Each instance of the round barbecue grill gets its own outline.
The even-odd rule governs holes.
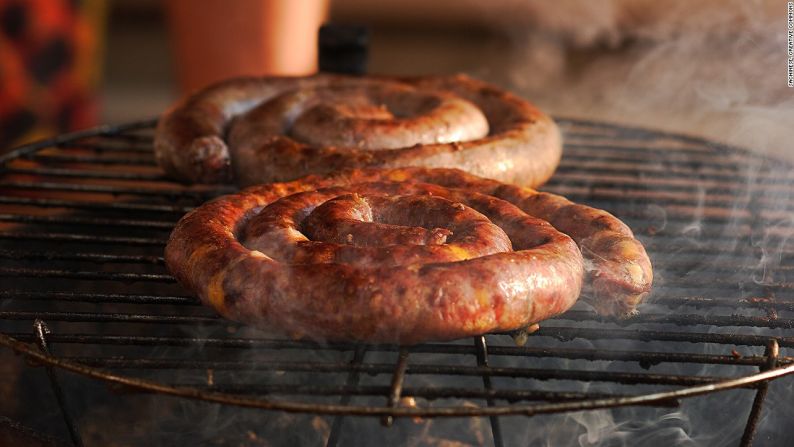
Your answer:
[[[787,350],[794,347],[791,236],[794,232],[794,168],[785,163],[698,138],[582,120],[558,119],[565,137],[564,159],[550,183],[541,188],[611,212],[629,224],[647,248],[655,266],[655,291],[637,315],[621,320],[600,318],[583,302],[560,317],[546,322],[521,345],[514,342],[525,334],[496,334],[448,343],[430,343],[412,347],[295,341],[246,328],[219,318],[188,295],[165,270],[162,254],[170,229],[184,213],[212,197],[231,191],[230,187],[180,185],[165,178],[152,159],[153,120],[84,131],[21,147],[3,154],[0,175],[0,273],[4,285],[0,291],[0,342],[45,369],[73,443],[81,444],[82,415],[72,409],[74,373],[136,390],[237,406],[330,416],[325,444],[335,446],[358,416],[377,416],[385,426],[409,417],[489,417],[489,443],[502,446],[512,435],[503,422],[505,416],[569,412],[624,406],[677,407],[683,399],[738,388],[755,394],[733,401],[731,424],[741,419],[735,442],[751,445],[771,381],[794,372]],[[786,442],[771,430],[767,441]]]

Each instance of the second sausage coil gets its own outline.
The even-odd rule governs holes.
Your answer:
[[[159,121],[155,141],[157,162],[172,176],[189,183],[235,182],[242,185],[291,180],[310,174],[332,173],[345,168],[418,166],[459,168],[478,175],[525,186],[539,186],[550,177],[558,165],[561,154],[561,141],[558,129],[552,120],[525,100],[491,85],[462,75],[412,78],[358,77],[327,74],[305,77],[275,77],[234,79],[217,84],[195,94],[173,108]]]

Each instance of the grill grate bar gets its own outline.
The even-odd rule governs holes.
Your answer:
[[[729,277],[737,278],[741,275],[754,278],[765,266],[759,262],[755,265],[734,263],[730,262],[733,259],[728,259],[729,262],[722,262],[704,265],[703,261],[689,262],[681,261],[680,265],[672,266],[668,268],[660,269],[655,270],[665,274],[674,274],[678,276],[670,281],[669,287],[674,288],[680,288],[685,289],[695,287],[696,283],[686,278],[687,271],[698,270],[715,275],[723,274]],[[781,266],[778,271],[782,274],[794,272],[794,266]],[[726,278],[719,282],[719,284],[726,284],[732,282]],[[744,280],[736,279],[734,285],[747,282]],[[766,284],[754,281],[752,282],[762,286]],[[709,299],[715,301],[719,301],[719,298]],[[653,302],[657,302],[658,297],[655,297]],[[697,296],[694,301],[698,301]]]
[[[601,154],[615,154],[631,161],[641,161],[641,157],[646,160],[663,162],[675,156],[697,163],[724,165],[730,165],[729,158],[715,160],[712,153],[699,148],[675,147],[654,147],[654,151],[648,151],[648,147],[643,145],[643,141],[629,142],[620,145],[586,141],[594,139],[593,134],[579,135],[566,133],[565,154],[566,158],[569,154],[585,157],[589,156],[591,160],[602,160]],[[758,164],[768,164],[768,160],[760,155],[748,152],[735,152],[734,156],[747,162]],[[576,141],[581,139],[585,141]]]
[[[734,315],[727,316],[717,315],[697,315],[693,314],[677,315],[642,315],[624,320],[599,318],[595,313],[580,311],[570,311],[550,321],[597,321],[625,326],[637,324],[668,323],[684,326],[709,325],[714,326],[747,326],[777,328],[794,328],[794,320],[769,317],[757,317]],[[79,272],[52,270],[41,270],[6,268],[0,268],[0,276],[11,276],[50,277],[138,282],[145,281],[163,283],[173,283],[176,281],[168,274],[148,274],[109,272]],[[46,320],[50,321],[113,322],[124,322],[135,321],[151,323],[170,323],[183,316],[175,315],[158,315],[130,313],[66,312],[48,312]],[[20,311],[4,311],[0,313],[0,318],[19,320],[33,319],[37,316],[34,312]],[[183,322],[187,323],[193,321],[188,318]]]
[[[153,155],[153,150],[152,146],[153,141],[149,139],[142,139],[140,143],[148,143],[145,145],[137,146],[127,143],[122,146],[115,146],[111,144],[96,142],[81,142],[79,144],[69,144],[59,145],[58,148],[67,150],[71,149],[78,150],[88,150],[101,153],[114,152],[122,152],[141,153],[149,155]]]
[[[169,283],[176,283],[175,279],[171,275],[165,274],[132,273],[124,272],[102,272],[43,269],[13,268],[0,268],[0,277],[5,276],[18,277],[22,276],[26,277],[49,278],[61,278],[85,280],[100,280],[130,282],[146,282]]]
[[[625,175],[632,175],[637,178],[664,175],[665,177],[679,179],[690,179],[694,178],[705,181],[735,181],[738,173],[703,172],[696,169],[681,169],[663,168],[655,169],[643,164],[638,164],[627,166],[614,166],[607,164],[603,166],[586,166],[587,171],[594,174],[610,176]],[[770,183],[785,184],[790,184],[791,179],[782,174],[780,176],[772,175],[762,177],[755,181],[762,184]],[[558,168],[558,172],[566,174],[580,172],[584,167],[579,164],[573,164],[566,161],[562,161]]]
[[[145,196],[160,196],[174,198],[181,197],[196,200],[206,199],[226,190],[231,193],[232,189],[222,188],[217,188],[213,190],[208,190],[176,188],[172,187],[168,188],[163,187],[159,188],[155,187],[149,188],[135,188],[115,186],[91,184],[53,183],[55,182],[26,182],[17,181],[13,182],[0,182],[0,188],[32,190],[59,191],[90,193],[100,193],[136,195]]]
[[[697,186],[688,181],[671,179],[664,177],[639,177],[627,174],[612,177],[602,180],[596,180],[579,172],[570,172],[556,174],[550,184],[570,187],[587,188],[594,190],[606,189],[611,190],[649,192],[663,188],[665,192],[690,192],[702,190],[708,195],[715,194],[741,194],[756,193],[767,194],[774,193],[783,195],[787,194],[791,186],[789,182],[755,183],[738,184],[730,182],[716,181],[703,181]]]
[[[609,145],[568,143],[565,147],[565,160],[572,163],[579,162],[601,162],[650,165],[650,166],[671,167],[683,166],[694,169],[700,169],[704,168],[717,171],[740,172],[750,169],[756,170],[758,174],[768,173],[775,168],[761,159],[746,159],[747,165],[739,166],[734,158],[714,158],[711,154],[700,152],[681,152],[677,149],[659,148],[658,151],[673,150],[675,155],[658,153],[653,151],[649,151],[637,146],[619,146]]]
[[[37,240],[67,242],[93,243],[102,244],[141,246],[153,246],[162,247],[168,240],[164,238],[160,239],[154,238],[131,237],[102,236],[82,234],[56,233],[43,233],[7,232],[0,234],[0,239],[19,240]]]
[[[614,350],[606,351],[598,349],[580,349],[558,348],[550,349],[519,347],[489,346],[489,352],[493,355],[532,357],[552,357],[568,359],[581,359],[597,361],[613,361],[636,362],[642,366],[649,368],[654,365],[666,362],[673,363],[723,364],[728,365],[752,365],[757,366],[763,364],[765,358],[761,356],[755,356],[739,357],[722,355],[676,352],[654,352]]]
[[[187,296],[153,295],[133,294],[95,293],[67,292],[35,292],[8,290],[0,291],[0,300],[45,300],[71,302],[112,303],[149,304],[174,305],[187,305],[194,306],[199,304],[195,298]]]
[[[794,311],[794,301],[779,301],[773,298],[761,297],[741,298],[737,299],[721,298],[693,297],[686,298],[666,296],[653,299],[654,303],[664,305],[669,307],[686,306],[691,306],[696,308],[713,307],[738,307],[736,306],[779,310]]]
[[[557,318],[574,321],[598,321],[618,324],[624,326],[637,324],[668,323],[679,325],[739,326],[747,326],[794,329],[794,320],[779,318],[732,315],[728,316],[722,315],[684,314],[652,314],[646,313],[634,315],[622,319],[600,317],[593,312],[578,311],[572,310]]]
[[[689,255],[706,254],[723,257],[742,256],[746,258],[761,253],[763,249],[772,249],[776,253],[783,255],[789,255],[794,253],[791,248],[781,245],[776,244],[778,238],[770,238],[763,243],[756,246],[749,246],[750,239],[730,239],[726,238],[726,244],[719,244],[719,241],[712,241],[694,238],[687,240],[682,237],[672,236],[658,235],[650,242],[646,244],[646,248],[651,248],[653,252],[666,253],[672,252]]]
[[[22,168],[13,167],[4,169],[4,173],[14,175],[23,175],[78,178],[95,179],[128,180],[154,182],[166,182],[171,183],[171,180],[159,173],[139,173],[127,172],[105,171],[95,171],[61,168],[40,167],[34,168]]]
[[[115,139],[120,135],[133,135],[123,133],[144,128],[151,128],[157,120],[150,119],[112,126],[108,125],[102,126],[92,129],[84,130],[60,135],[48,140],[39,141],[22,146],[0,155],[0,164],[3,164],[11,160],[22,157],[48,147],[55,147],[86,138],[93,137],[100,135],[111,136]]]
[[[704,213],[717,212],[721,211],[726,212],[748,212],[748,210],[735,207],[739,206],[746,207],[752,202],[758,207],[758,211],[770,210],[774,211],[781,210],[784,204],[792,204],[791,200],[787,198],[783,199],[772,197],[745,197],[741,199],[734,197],[720,197],[710,194],[701,196],[696,191],[690,194],[682,193],[670,194],[666,193],[662,196],[653,197],[653,203],[660,206],[671,205],[681,205],[701,208]],[[619,201],[644,200],[650,200],[642,190],[636,193],[626,190],[615,189],[611,191],[603,190],[581,192],[565,186],[549,185],[546,189],[564,195],[571,200],[589,203],[610,203],[613,208]],[[764,202],[768,208],[757,206]]]
[[[29,157],[32,160],[46,164],[51,163],[72,163],[79,164],[108,165],[140,166],[149,167],[157,167],[156,162],[149,157],[100,156],[88,155],[83,155],[42,153],[42,154],[37,153]]]
[[[603,122],[595,122],[574,118],[565,118],[555,117],[555,121],[563,128],[566,135],[582,133],[589,136],[604,137],[620,141],[635,140],[641,142],[651,143],[659,141],[673,141],[678,144],[685,143],[695,149],[699,148],[704,151],[715,152],[721,155],[731,155],[736,154],[751,157],[760,157],[740,148],[694,136],[678,134],[661,130],[654,130],[638,127],[626,126]]]
[[[721,291],[728,290],[761,291],[757,293],[769,294],[778,291],[790,290],[794,286],[790,283],[784,282],[769,284],[758,283],[752,280],[748,281],[736,279],[731,279],[715,280],[713,284],[703,284],[686,277],[681,277],[674,280],[670,285],[670,289],[691,291],[694,290]]]
[[[613,213],[620,214],[620,218],[644,224],[648,223],[657,225],[667,223],[686,225],[701,224],[700,234],[706,236],[721,237],[741,229],[741,225],[751,227],[759,223],[759,216],[754,216],[748,213],[732,212],[727,215],[709,215],[705,213],[709,210],[702,207],[699,211],[695,208],[687,207],[673,207],[664,210],[664,216],[650,215],[648,211],[626,208],[626,203],[619,207],[613,202],[609,202]],[[714,225],[725,226],[728,221],[732,223],[730,228],[712,229],[708,226]],[[599,201],[589,201],[590,206],[597,206]],[[663,232],[657,232],[652,235],[664,236]]]
[[[619,169],[626,169],[636,166],[640,167],[640,172],[667,169],[675,169],[679,172],[691,172],[695,174],[719,174],[752,172],[753,174],[763,176],[767,174],[778,175],[784,173],[781,169],[769,164],[769,161],[761,159],[745,159],[743,163],[737,163],[736,158],[726,157],[716,157],[712,154],[705,153],[697,154],[686,154],[680,153],[649,155],[649,151],[636,152],[620,151],[628,146],[605,145],[588,147],[582,146],[577,147],[576,143],[571,143],[570,151],[566,145],[565,156],[560,163],[565,165],[585,164],[587,168],[594,167],[613,166]]]
[[[84,357],[61,357],[62,359],[93,367],[113,369],[159,370],[174,369],[179,370],[250,371],[274,371],[290,373],[306,372],[323,373],[346,373],[352,371],[369,374],[392,374],[392,379],[388,401],[389,408],[399,406],[404,378],[406,374],[415,375],[473,376],[478,377],[485,375],[493,377],[504,377],[543,380],[564,380],[610,382],[632,385],[642,384],[651,385],[690,386],[717,382],[727,378],[714,376],[628,372],[620,371],[566,369],[562,370],[518,367],[495,367],[435,364],[421,364],[407,365],[409,351],[401,350],[396,364],[380,363],[363,363],[359,365],[343,362],[258,361],[254,360],[236,361],[221,361],[182,359],[143,359]]]
[[[12,197],[0,196],[0,204],[19,205],[49,208],[65,208],[88,209],[100,211],[117,211],[132,212],[136,211],[153,212],[160,212],[184,214],[195,208],[191,206],[161,205],[140,203],[120,202],[103,202],[81,201],[20,197]]]
[[[37,216],[26,214],[0,214],[0,221],[34,224],[61,225],[95,226],[112,227],[128,227],[170,230],[174,227],[175,221],[136,220],[67,216]]]
[[[160,256],[134,255],[95,253],[80,252],[68,253],[48,251],[28,251],[0,250],[0,258],[22,260],[72,261],[84,261],[98,263],[127,263],[132,264],[159,265],[161,266],[165,264],[164,258]]]
[[[643,330],[611,329],[607,331],[598,329],[567,327],[546,327],[541,328],[533,334],[537,336],[547,336],[555,338],[561,341],[567,341],[575,339],[596,340],[627,340],[685,342],[696,344],[707,343],[725,344],[730,345],[764,346],[772,339],[777,340],[782,347],[794,348],[794,337],[756,335],[712,333],[678,332]]]
[[[366,348],[368,352],[398,352],[400,347],[389,345],[368,345],[364,346],[344,343],[328,344],[316,344],[290,340],[169,337],[109,335],[75,334],[51,334],[53,342],[87,344],[106,344],[132,346],[183,346],[187,347],[200,346],[210,348],[238,349],[289,350],[323,350],[346,351]],[[576,349],[560,347],[544,348],[505,346],[489,346],[490,355],[505,356],[551,358],[635,362],[644,367],[649,367],[666,362],[673,363],[692,363],[757,366],[765,365],[766,357],[760,356],[737,356],[678,352],[631,351],[594,349]],[[411,347],[411,353],[472,355],[476,355],[475,348],[466,345],[425,344]],[[758,345],[758,343],[744,343],[734,336],[727,340],[711,342],[726,345]],[[23,333],[13,334],[14,338],[25,341],[32,341],[29,336]],[[788,357],[780,357],[781,363],[788,363],[794,360]],[[794,339],[783,339],[781,344],[787,343],[794,346]],[[709,336],[713,334],[692,334]],[[767,343],[770,337],[765,337]]]
[[[130,130],[126,130],[119,132],[99,134],[89,138],[79,140],[81,143],[86,142],[99,144],[103,147],[107,147],[117,143],[129,144],[136,143],[145,143],[149,145],[151,151],[155,136],[154,128],[156,123],[156,119],[151,119],[151,125],[140,127]],[[63,146],[69,143],[64,143],[58,146]]]
[[[215,316],[162,315],[152,314],[133,314],[110,312],[106,313],[86,312],[51,312],[11,311],[0,311],[0,319],[13,320],[34,320],[40,317],[51,322],[103,322],[136,323],[177,324],[203,324],[212,323],[217,324],[221,323],[228,324],[228,322]]]
[[[589,393],[544,391],[520,389],[499,389],[483,390],[457,387],[404,387],[402,394],[413,397],[424,398],[429,400],[446,398],[467,399],[498,399],[510,402],[527,401],[574,401],[586,399],[617,398],[630,396],[623,394]],[[188,386],[201,389],[236,394],[265,394],[341,396],[382,396],[390,392],[390,386],[363,385],[351,386],[331,386],[276,384],[228,384],[208,386],[204,383],[172,383],[171,386]],[[667,402],[664,406],[676,406],[675,402]]]

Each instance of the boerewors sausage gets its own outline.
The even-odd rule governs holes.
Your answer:
[[[453,169],[402,168],[350,170],[328,176],[309,176],[293,182],[260,185],[211,201],[188,214],[176,225],[166,249],[166,264],[178,280],[226,318],[285,332],[297,337],[411,344],[428,340],[448,340],[487,332],[519,329],[564,312],[577,301],[587,269],[596,307],[603,313],[627,313],[650,288],[651,270],[646,254],[626,226],[608,213],[569,202],[561,197],[484,179]]]
[[[348,168],[418,166],[459,168],[478,175],[527,186],[536,186],[546,181],[556,169],[561,155],[561,141],[558,129],[551,119],[523,99],[483,82],[463,76],[393,78],[372,76],[360,77],[329,74],[319,74],[307,77],[275,77],[234,79],[217,84],[195,94],[168,111],[159,121],[155,138],[155,151],[158,162],[169,175],[186,182],[216,183],[233,181],[241,185],[292,180],[310,174],[329,173]]]

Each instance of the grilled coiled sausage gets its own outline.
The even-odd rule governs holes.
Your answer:
[[[373,76],[359,77],[330,74],[320,74],[306,77],[273,77],[232,79],[207,88],[178,104],[161,118],[156,129],[155,150],[157,161],[169,175],[187,183],[212,183],[235,182],[244,186],[260,183],[293,180],[309,174],[331,173],[347,168],[415,166],[460,168],[478,175],[527,186],[536,186],[546,181],[556,169],[561,155],[561,140],[558,128],[551,119],[523,99],[488,84],[462,75],[454,76],[395,78]]]
[[[448,340],[487,332],[515,330],[562,313],[574,304],[580,292],[587,264],[596,307],[604,313],[627,313],[650,288],[651,272],[645,251],[626,226],[608,213],[572,203],[559,196],[508,185],[451,169],[404,168],[351,170],[329,176],[309,176],[296,181],[261,185],[209,202],[186,215],[175,228],[166,247],[166,264],[178,280],[222,315],[240,322],[283,331],[297,337],[411,344],[428,340]]]

